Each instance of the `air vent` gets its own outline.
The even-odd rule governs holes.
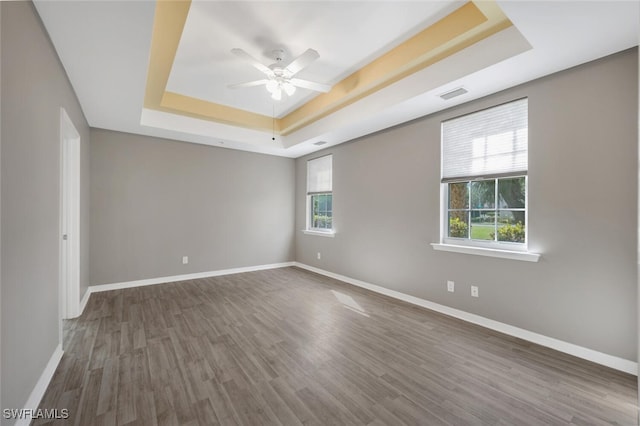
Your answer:
[[[440,95],[440,97],[444,100],[448,100],[461,95],[468,93],[468,91],[461,87],[459,88],[458,88]]]
[[[312,144],[318,146],[319,146],[323,145],[327,143],[326,141],[318,141]]]

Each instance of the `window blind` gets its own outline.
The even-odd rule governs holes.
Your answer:
[[[307,163],[307,195],[330,192],[332,191],[332,155],[327,155],[322,157],[310,160]]]
[[[528,167],[528,100],[525,98],[446,121],[442,123],[442,181],[446,182],[485,177],[494,177],[526,174]]]

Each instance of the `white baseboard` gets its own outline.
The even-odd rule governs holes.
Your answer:
[[[63,355],[63,351],[60,343],[56,348],[36,384],[24,406],[25,412],[31,410],[36,410],[39,406],[42,399],[49,385],[59,363]],[[23,418],[16,421],[15,426],[28,426],[31,422],[31,418]]]
[[[123,282],[99,285],[89,286],[81,303],[80,313],[82,314],[91,294],[96,292],[100,292],[121,289],[131,288],[166,283],[189,280],[241,273],[280,268],[294,266],[295,262],[284,262],[280,263],[252,266],[204,272],[179,275]]]
[[[397,299],[416,305],[490,329],[547,347],[596,363],[637,376],[638,372],[638,363],[583,347],[513,326],[470,313],[396,291],[355,279],[300,263],[294,261],[294,266],[323,275]]]
[[[82,315],[90,297],[91,291],[90,287],[88,287],[80,303],[79,310],[79,315]]]

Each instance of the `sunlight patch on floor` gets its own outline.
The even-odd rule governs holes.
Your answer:
[[[352,297],[336,291],[332,289],[331,291],[338,301],[343,304],[344,307],[366,317],[370,317],[365,311]]]

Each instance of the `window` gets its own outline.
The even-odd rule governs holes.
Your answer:
[[[526,225],[526,176],[504,178],[488,179],[448,183],[448,204],[447,209],[448,237],[483,241],[520,243],[525,243]]]
[[[327,155],[322,157],[307,161],[307,231],[329,234],[333,234],[333,216],[332,193],[332,155]]]
[[[442,184],[445,193],[443,211],[443,242],[448,244],[480,246],[510,250],[525,250],[527,239],[527,179],[528,157],[528,99],[523,99],[446,121],[442,123]]]

